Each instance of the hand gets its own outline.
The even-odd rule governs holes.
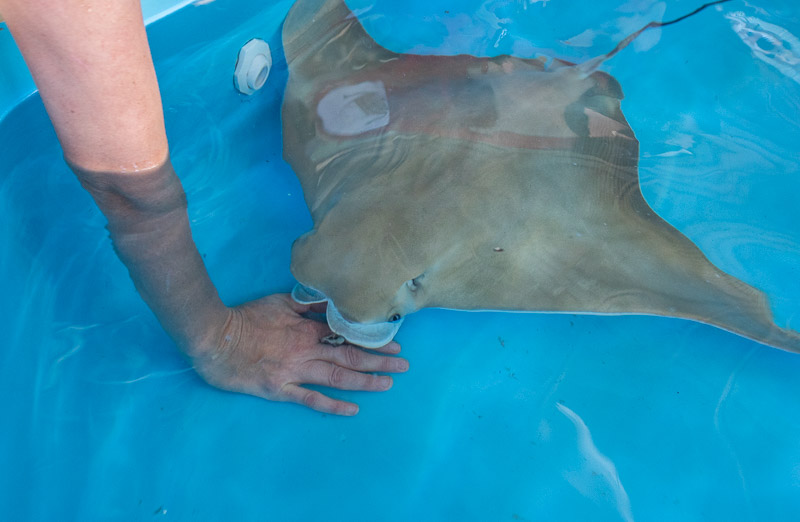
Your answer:
[[[302,387],[301,384],[313,384],[348,390],[387,391],[393,383],[391,376],[376,376],[369,372],[404,372],[409,368],[406,359],[376,354],[397,354],[401,347],[394,341],[376,350],[367,351],[351,345],[332,346],[320,343],[320,339],[332,333],[327,325],[299,315],[311,310],[311,306],[298,304],[286,294],[270,296],[232,308],[226,323],[213,346],[192,357],[195,369],[209,383],[221,389],[249,394],[271,400],[295,402],[319,411],[341,415],[354,415],[359,411],[356,404],[333,399],[319,392]]]

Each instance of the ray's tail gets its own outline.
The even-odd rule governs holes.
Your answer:
[[[617,44],[614,49],[607,53],[589,60],[576,66],[587,76],[595,72],[600,65],[626,47],[640,35],[648,29],[663,27],[677,23],[698,13],[711,6],[727,2],[732,0],[716,0],[702,5],[693,11],[677,18],[666,22],[662,22],[652,21],[633,33],[629,35]]]

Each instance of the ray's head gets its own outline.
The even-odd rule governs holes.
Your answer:
[[[369,324],[397,321],[426,305],[429,297],[425,283],[426,272],[435,257],[428,251],[412,250],[413,242],[408,234],[392,234],[393,226],[384,215],[375,215],[373,219],[337,224],[335,220],[324,220],[320,226],[297,239],[292,248],[292,273],[299,282],[321,292],[331,300],[345,319],[354,323]]]

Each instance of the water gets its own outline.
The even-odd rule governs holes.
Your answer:
[[[103,219],[64,165],[38,97],[25,100],[0,123],[2,158],[0,240],[0,332],[0,514],[8,520],[449,520],[794,520],[800,509],[800,356],[770,349],[705,325],[663,318],[484,313],[424,310],[408,317],[398,336],[412,368],[385,394],[334,393],[362,405],[357,418],[345,419],[213,390],[196,378],[138,297],[106,239]],[[798,327],[800,306],[799,93],[788,35],[800,35],[800,24],[792,1],[768,2],[736,2],[650,35],[603,66],[624,86],[623,110],[641,142],[640,172],[644,196],[656,211],[690,238],[721,268],[768,293],[779,325]],[[279,25],[291,2],[266,7],[219,0],[179,11],[149,27],[176,167],[187,190],[195,238],[223,298],[231,303],[290,288],[289,250],[292,240],[311,226],[296,179],[281,157],[279,105],[287,68],[280,58]],[[696,2],[524,1],[351,1],[370,33],[394,51],[533,55],[538,51],[578,61],[604,52],[625,33],[654,17],[672,18],[695,8]],[[231,74],[239,46],[256,35],[272,44],[277,62],[264,93],[247,99],[233,92]]]

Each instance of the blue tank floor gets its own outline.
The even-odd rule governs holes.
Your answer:
[[[424,310],[408,317],[398,336],[412,369],[384,394],[333,393],[359,402],[362,412],[351,420],[213,390],[191,371],[138,297],[106,238],[103,218],[66,168],[40,101],[34,96],[18,106],[0,125],[4,169],[0,182],[0,332],[0,518],[11,520],[385,520],[793,520],[800,509],[800,356],[771,349],[711,327],[675,319],[578,315],[486,313]],[[780,321],[795,323],[800,304],[800,218],[795,201],[799,188],[796,114],[800,86],[751,56],[724,18],[711,16],[696,25],[662,32],[658,45],[621,54],[607,69],[619,79],[627,96],[622,107],[642,144],[641,177],[646,198],[658,212],[692,238],[718,265],[769,293]],[[150,27],[176,168],[186,186],[195,238],[223,298],[231,303],[292,287],[288,247],[311,225],[296,178],[281,158],[279,105],[287,70],[278,58],[266,92],[247,99],[233,92],[230,77],[237,48],[253,35],[267,39],[280,57],[278,25],[290,2],[230,14],[231,0],[181,10]],[[379,3],[364,18],[373,32],[394,15],[396,31],[385,34],[384,45],[442,47],[442,26],[456,34],[460,13],[439,14],[417,27],[410,23],[426,9],[444,11],[443,4],[415,2],[394,6]],[[693,167],[682,154],[658,156],[687,146],[697,160]],[[526,10],[555,8],[527,1]],[[683,0],[666,14],[687,10]]]

